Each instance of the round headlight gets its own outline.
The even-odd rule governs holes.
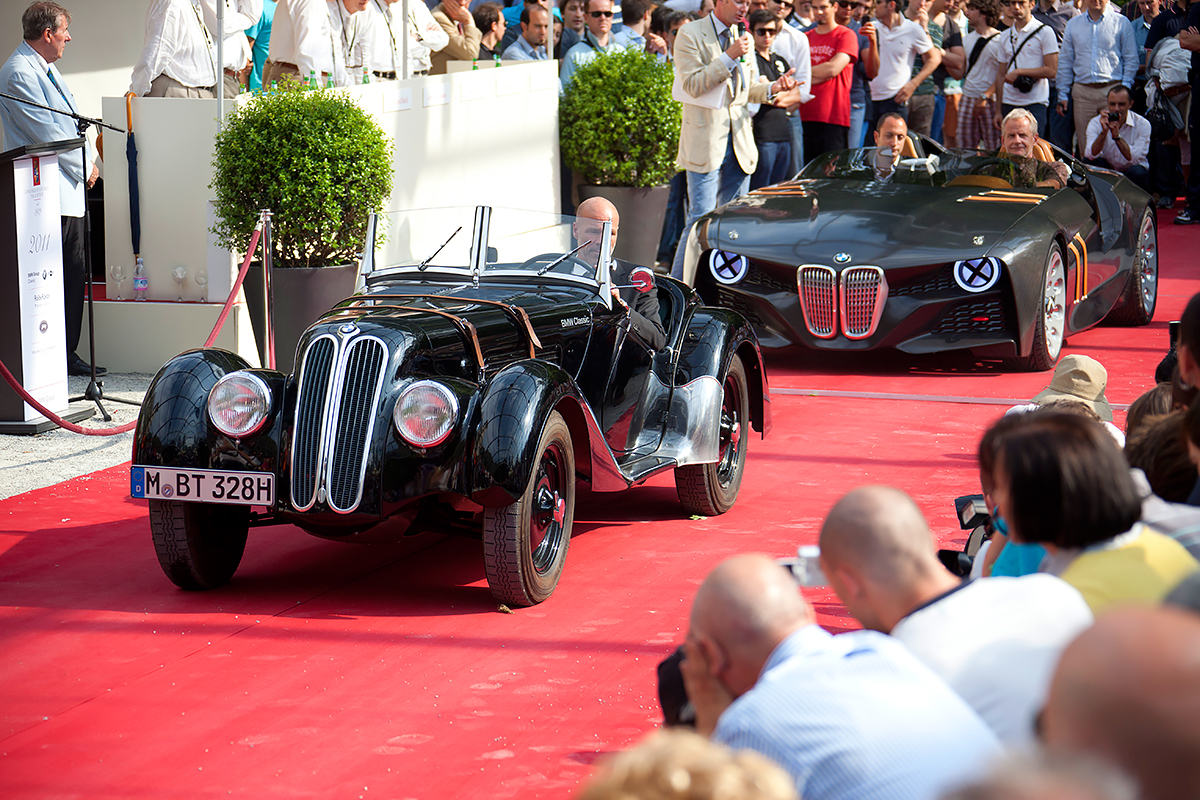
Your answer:
[[[215,427],[225,435],[235,438],[245,437],[259,430],[268,418],[271,406],[271,394],[266,384],[258,376],[242,372],[234,372],[220,378],[210,393],[208,401],[208,413]]]
[[[414,446],[424,448],[439,444],[449,436],[457,420],[458,410],[457,398],[447,387],[434,381],[422,380],[414,383],[404,390],[393,408],[393,422],[398,432],[403,439]]]

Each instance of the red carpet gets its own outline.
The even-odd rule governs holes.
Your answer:
[[[658,722],[653,666],[682,639],[694,588],[713,564],[735,551],[790,555],[797,544],[813,542],[827,508],[844,492],[867,481],[897,485],[915,496],[944,543],[960,542],[951,500],[977,490],[973,453],[981,429],[1004,409],[998,405],[775,395],[775,431],[767,441],[754,440],[740,501],[723,518],[684,520],[669,477],[620,495],[582,495],[565,578],[550,601],[536,608],[501,614],[486,588],[478,542],[419,538],[398,546],[352,546],[320,541],[287,526],[252,532],[243,566],[228,587],[204,594],[179,592],[161,574],[150,542],[145,505],[129,500],[126,466],[0,502],[0,795],[6,798],[272,798],[556,798],[570,796],[600,754],[628,747]],[[912,358],[895,353],[833,358],[792,350],[769,355],[772,388],[1026,399],[1047,383],[1049,374],[1007,374],[964,358]],[[1200,232],[1170,225],[1169,212],[1160,231],[1163,277],[1155,323],[1144,329],[1101,328],[1070,340],[1064,351],[1088,353],[1109,367],[1111,402],[1128,404],[1148,386],[1167,343],[1166,323],[1200,287],[1187,254]],[[827,591],[810,594],[824,624],[836,629],[853,625]]]

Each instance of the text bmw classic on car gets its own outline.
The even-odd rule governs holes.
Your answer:
[[[797,179],[752,192],[699,220],[689,238],[687,274],[705,302],[737,310],[753,323],[764,347],[799,344],[816,349],[849,351],[891,347],[911,354],[966,349],[978,356],[1004,358],[1020,369],[1045,370],[1055,366],[1065,338],[1104,321],[1139,326],[1149,323],[1156,304],[1158,271],[1156,218],[1151,197],[1119,173],[1087,166],[1039,140],[1034,150],[1041,162],[1061,158],[1071,170],[1065,189],[1015,187],[1007,178],[1018,178],[1011,160],[972,150],[946,150],[927,139],[910,135],[909,146],[894,166],[891,152],[871,148],[826,154],[808,163]]]
[[[571,534],[578,477],[602,493],[622,490],[672,469],[685,513],[716,515],[730,509],[739,493],[751,425],[765,435],[770,426],[770,400],[756,337],[739,313],[702,306],[690,288],[640,269],[614,287],[630,265],[610,270],[608,222],[481,207],[400,213],[388,219],[388,245],[367,245],[357,294],[340,302],[299,339],[294,376],[251,367],[237,355],[219,349],[190,350],[167,363],[151,383],[135,434],[131,494],[150,499],[151,529],[160,564],[170,579],[184,589],[207,589],[227,583],[239,565],[250,526],[290,523],[323,538],[350,541],[389,539],[428,530],[482,535],[486,576],[493,595],[507,604],[528,605],[547,599],[559,581]],[[632,329],[630,312],[612,290],[637,298],[634,283],[656,295],[667,344],[655,351]]]

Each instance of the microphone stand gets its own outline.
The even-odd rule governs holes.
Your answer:
[[[96,379],[96,354],[94,328],[93,280],[91,254],[91,221],[85,174],[84,181],[84,261],[86,279],[86,295],[88,310],[88,325],[91,375],[89,384],[82,395],[68,398],[68,402],[83,400],[93,402],[100,412],[104,421],[110,422],[112,417],[102,404],[104,397],[102,388],[103,382]],[[55,108],[23,98],[0,92],[0,97],[20,103],[70,117],[76,121],[77,132],[82,139],[80,146],[85,171],[87,160],[87,147],[86,132],[90,126],[104,127],[119,133],[125,133],[125,131],[96,119],[85,117],[74,112]],[[112,401],[140,407],[142,403],[118,398],[107,398]]]

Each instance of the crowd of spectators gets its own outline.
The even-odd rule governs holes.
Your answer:
[[[1177,342],[1127,413],[1124,431],[1114,425],[1104,365],[1082,354],[1063,357],[1048,387],[981,430],[977,464],[992,537],[977,553],[968,578],[951,572],[920,509],[906,493],[888,486],[862,486],[846,494],[828,511],[819,533],[819,575],[863,629],[832,635],[821,628],[799,585],[813,585],[813,566],[751,554],[731,556],[710,572],[695,593],[684,644],[658,668],[666,729],[603,767],[582,798],[736,798],[1012,800],[1175,800],[1200,796],[1200,506],[1200,343],[1200,293],[1189,301],[1178,327]],[[780,767],[793,784],[780,788]]]

